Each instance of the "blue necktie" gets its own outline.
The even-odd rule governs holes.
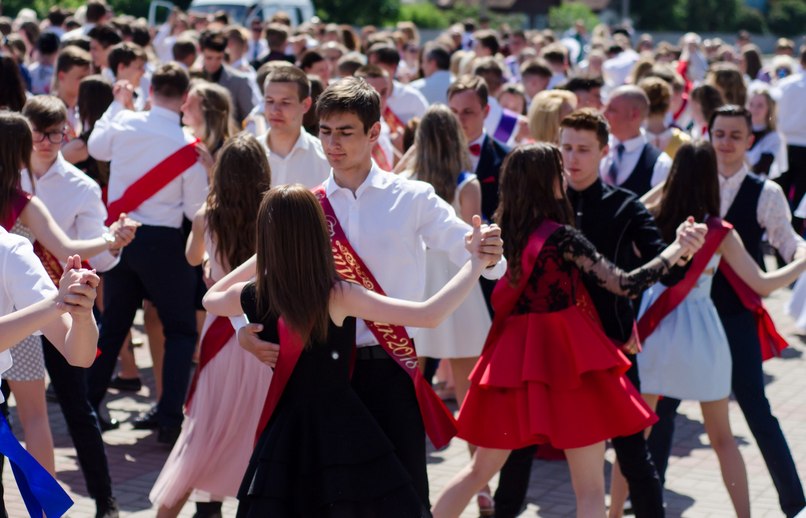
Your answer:
[[[619,170],[625,149],[624,143],[619,143],[616,147],[616,155],[613,159],[611,163],[610,167],[608,171],[608,182],[612,185],[616,186]]]

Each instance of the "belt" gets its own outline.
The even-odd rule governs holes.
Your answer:
[[[385,350],[379,345],[373,346],[367,346],[356,349],[356,360],[389,360],[391,359]]]

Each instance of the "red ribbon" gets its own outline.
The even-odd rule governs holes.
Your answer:
[[[301,337],[285,324],[281,316],[277,322],[280,346],[279,355],[273,373],[271,381],[260,417],[255,438],[255,444],[267,425],[279,401],[283,391],[298,361],[304,346]]]
[[[201,339],[199,364],[193,376],[186,401],[186,408],[189,409],[193,398],[201,371],[223,348],[230,339],[234,336],[235,332],[229,318],[220,316],[215,318]]]
[[[728,282],[745,308],[752,312],[756,320],[757,331],[761,349],[762,359],[764,361],[781,355],[782,350],[788,347],[788,343],[778,332],[771,317],[764,306],[761,297],[744,282],[724,260],[719,266],[719,270]]]
[[[389,163],[387,159],[386,155],[381,145],[377,141],[372,148],[371,152],[371,156],[378,166],[381,169],[385,171],[392,171],[392,167]]]
[[[453,416],[422,375],[418,367],[417,357],[414,343],[403,326],[374,322],[365,320],[365,323],[386,352],[409,376],[412,380],[427,435],[437,449],[444,447],[457,434],[456,422]],[[358,284],[371,291],[384,295],[385,293],[377,281],[350,244],[326,195],[325,189],[321,186],[313,191],[319,200],[325,214],[330,233],[332,251],[337,272],[344,280]]]
[[[119,218],[121,213],[127,213],[136,209],[143,203],[165,187],[197,162],[196,146],[199,142],[199,138],[184,146],[161,161],[128,187],[120,198],[108,204],[108,216],[105,224],[110,225]]]
[[[639,320],[637,325],[639,341],[643,341],[652,334],[663,319],[681,303],[695,286],[697,282],[724,239],[733,227],[719,218],[709,218],[707,222],[708,231],[704,245],[695,255],[685,276],[679,283],[666,289],[661,295],[647,310]]]

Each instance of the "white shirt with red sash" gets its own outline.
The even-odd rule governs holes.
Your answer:
[[[426,247],[445,252],[455,264],[462,265],[470,258],[464,246],[464,237],[471,227],[456,216],[453,208],[436,194],[432,186],[424,182],[407,179],[382,170],[373,163],[369,175],[354,193],[337,185],[332,172],[323,184],[328,198],[350,244],[372,273],[388,296],[406,300],[421,301],[425,298]],[[358,321],[356,342],[359,346],[377,344],[377,340],[362,321]],[[506,272],[506,262],[503,258],[498,264],[484,272],[485,278],[498,279]],[[407,328],[410,336],[416,340],[416,329]]]
[[[71,164],[59,153],[55,161],[42,177],[36,180],[33,187],[27,169],[21,172],[21,189],[36,195],[46,206],[56,222],[69,238],[78,240],[96,238],[105,232],[106,208],[101,199],[101,190],[97,183],[80,170]],[[118,258],[106,251],[89,259],[90,266],[102,272],[112,269],[118,262]]]
[[[109,201],[118,200],[126,189],[164,159],[196,140],[182,130],[179,113],[157,106],[146,112],[136,112],[127,110],[115,100],[96,124],[88,143],[89,153],[98,160],[111,161],[108,194]],[[129,212],[129,217],[146,225],[180,228],[183,215],[192,220],[207,196],[207,175],[203,165],[196,163],[135,209]]]

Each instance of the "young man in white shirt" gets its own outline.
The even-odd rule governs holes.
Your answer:
[[[181,227],[183,216],[191,220],[207,196],[207,172],[196,160],[193,138],[183,132],[180,123],[180,110],[189,89],[189,74],[175,62],[158,67],[152,78],[152,109],[147,112],[135,112],[123,109],[131,103],[132,85],[122,82],[115,85],[115,100],[97,123],[88,143],[90,154],[98,160],[111,161],[108,193],[110,210],[116,206],[131,206],[126,210],[133,219],[141,222],[134,248],[128,248],[117,266],[105,274],[104,320],[99,341],[101,354],[89,372],[89,401],[96,408],[100,405],[112,376],[119,351],[132,324],[135,313],[146,295],[155,305],[164,329],[165,349],[163,368],[163,390],[157,406],[155,418],[159,425],[158,442],[173,444],[178,436],[183,418],[182,408],[189,381],[191,362],[197,338],[195,299],[198,278],[184,256],[185,242]],[[151,186],[145,197],[132,196],[131,184],[147,178]],[[183,166],[166,169],[159,165],[172,156],[183,156]]]
[[[372,162],[371,151],[380,134],[380,100],[376,91],[360,78],[346,78],[330,86],[317,100],[317,114],[320,118],[320,138],[332,170],[322,187],[351,245],[389,296],[410,300],[423,300],[425,284],[425,248],[429,247],[447,252],[455,263],[460,264],[468,257],[462,242],[469,226],[458,218],[452,208],[435,194],[432,186],[422,182],[409,180],[381,170]],[[356,325],[358,352],[352,379],[353,386],[394,445],[398,457],[411,476],[415,487],[424,504],[428,507],[428,484],[426,468],[425,430],[413,384],[407,373],[391,359],[362,320]],[[506,263],[502,258],[503,244],[498,227],[483,227],[483,253],[492,267],[484,274],[490,278],[499,278],[505,273]],[[242,346],[270,365],[276,362],[279,346],[261,341],[255,336],[261,326],[251,325],[239,330],[238,337]],[[248,278],[254,271],[254,257],[213,288],[225,288],[231,283]]]
[[[113,46],[109,51],[107,58],[109,68],[113,74],[116,81],[127,81],[135,87],[134,104],[132,108],[139,111],[145,108],[147,99],[147,92],[143,92],[140,87],[142,79],[146,73],[146,68],[147,56],[143,48],[136,44],[129,42],[122,42]]]
[[[410,86],[420,91],[426,99],[429,104],[434,104],[438,103],[447,104],[447,89],[454,80],[454,78],[450,71],[450,53],[441,45],[434,43],[428,43],[424,48],[421,60],[421,67],[423,71],[424,77],[410,83]]]
[[[77,46],[71,45],[61,50],[57,59],[53,93],[67,106],[67,123],[66,138],[62,148],[65,157],[71,164],[86,160],[86,147],[83,141],[77,138],[81,129],[77,109],[78,93],[81,80],[91,74],[92,59],[90,54]]]
[[[101,199],[101,188],[89,177],[66,161],[60,151],[60,144],[66,130],[66,109],[60,99],[52,96],[38,96],[29,100],[22,113],[31,123],[34,141],[29,170],[23,170],[21,176],[21,189],[34,193],[48,208],[54,219],[70,239],[86,239],[95,237],[105,232],[106,209]],[[88,400],[86,378],[86,369],[70,365],[47,337],[42,337],[45,364],[74,445],[90,496],[95,499],[99,515],[107,517],[116,516],[117,509],[113,495],[107,459],[96,415]],[[99,271],[106,271],[117,264],[117,253],[105,252],[90,259],[90,264]]]
[[[319,186],[329,174],[330,169],[319,139],[309,134],[302,126],[304,115],[311,109],[310,82],[303,71],[293,66],[282,66],[270,73],[265,82],[265,116],[270,127],[269,131],[257,138],[266,149],[272,173],[272,186],[299,182],[309,188]]]
[[[400,60],[400,56],[396,48],[385,44],[376,44],[368,52],[368,63],[386,69],[393,81],[393,87],[387,102],[388,109],[404,126],[414,117],[422,117],[428,107],[428,103],[422,93],[413,87],[394,80]],[[383,113],[384,118],[389,118],[389,114]],[[390,127],[394,126],[390,122]]]
[[[668,155],[652,146],[642,126],[649,112],[649,101],[644,91],[635,85],[627,85],[615,89],[611,94],[605,107],[604,115],[610,126],[611,135],[608,154],[600,163],[600,173],[606,183],[632,191],[640,197],[668,177],[672,161]]]

